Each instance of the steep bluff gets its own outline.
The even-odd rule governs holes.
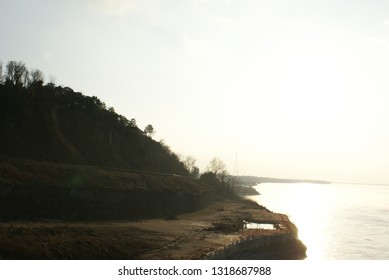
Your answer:
[[[214,200],[218,190],[213,187],[187,177],[159,173],[137,172],[136,173],[124,170],[91,166],[79,166],[27,160],[12,159],[1,157],[0,172],[0,217],[1,221],[18,220],[101,220],[121,219],[127,220],[173,216],[177,214],[199,210]]]

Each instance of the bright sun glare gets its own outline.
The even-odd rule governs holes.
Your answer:
[[[309,259],[320,259],[324,254],[322,245],[323,241],[319,239],[320,237],[315,233],[322,227],[322,223],[325,223],[323,213],[327,212],[326,208],[330,207],[327,203],[328,200],[324,197],[320,197],[319,194],[323,194],[323,192],[317,190],[323,186],[311,184],[301,184],[301,188],[297,188],[299,193],[295,196],[300,198],[300,201],[295,201],[293,209],[291,212],[293,213],[291,218],[299,227],[299,237],[308,248],[307,253]],[[309,200],[305,199],[308,197],[312,198]]]

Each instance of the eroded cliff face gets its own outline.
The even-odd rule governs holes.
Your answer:
[[[164,217],[197,210],[209,204],[215,197],[215,191],[212,187],[186,177],[156,173],[136,173],[123,170],[96,168],[98,167],[55,164],[46,162],[18,160],[2,158],[0,182],[0,216],[3,221],[12,220],[40,220],[44,219],[65,220],[108,220],[117,219],[130,220],[134,219]]]

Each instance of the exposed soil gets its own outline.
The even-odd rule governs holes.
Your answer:
[[[296,229],[290,222],[285,215],[273,213],[266,209],[252,202],[246,201],[225,200],[216,202],[201,211],[175,216],[169,216],[164,219],[155,219],[132,221],[89,222],[85,223],[38,222],[14,222],[0,223],[0,259],[156,259],[201,259],[211,252],[247,235],[267,235],[291,232],[295,233]],[[243,230],[243,220],[270,223],[282,224],[282,230]]]

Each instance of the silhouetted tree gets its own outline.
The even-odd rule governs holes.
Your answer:
[[[41,84],[41,86],[44,82],[44,74],[38,69],[33,69],[29,71],[30,75],[29,87],[31,85]]]
[[[0,62],[0,84],[4,83],[3,82],[3,65],[1,60]]]
[[[49,79],[49,83],[48,81],[47,86],[53,89],[54,89],[56,84],[55,85],[56,79],[53,75],[50,75]]]
[[[136,123],[136,119],[134,118],[132,118],[129,123],[130,126],[133,127],[137,127]]]
[[[28,71],[27,67],[23,74],[22,83],[23,86],[26,87],[30,86],[31,82],[29,69]]]
[[[224,170],[225,172],[226,167],[223,161],[220,159],[216,157],[214,157],[210,162],[208,166],[207,167],[207,171],[208,171],[217,175],[221,174]]]
[[[226,176],[227,178],[228,173],[226,169],[226,167],[223,161],[220,159],[216,157],[214,157],[210,162],[208,166],[207,167],[207,171],[215,174],[216,177],[219,178],[222,183],[224,183]]]
[[[24,85],[24,79],[26,76],[27,69],[24,63],[23,62],[9,61],[6,67],[6,75],[5,79],[7,84],[22,86]]]
[[[153,136],[155,133],[156,132],[151,124],[150,124],[146,126],[144,130],[144,133],[149,137],[153,137]]]

